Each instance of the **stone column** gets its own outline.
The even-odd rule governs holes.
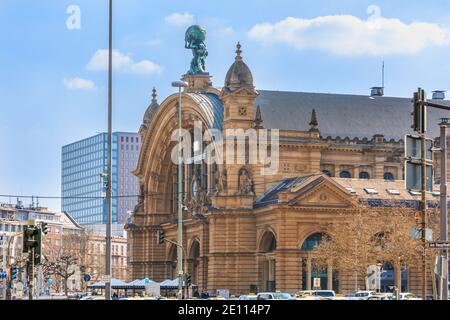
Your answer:
[[[328,264],[327,269],[327,290],[333,290],[333,268],[331,264]]]
[[[311,281],[312,275],[312,262],[310,257],[307,257],[307,261],[306,268],[307,268],[306,273],[307,274],[306,279],[306,290],[312,290],[312,285]]]

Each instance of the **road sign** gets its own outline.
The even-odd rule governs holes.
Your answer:
[[[434,242],[430,242],[429,244],[429,248],[432,249],[436,249],[441,250],[450,249],[450,242],[443,242],[438,241]]]
[[[425,155],[427,163],[426,170],[426,191],[432,192],[433,184],[433,154],[432,150],[433,146],[433,140],[429,139],[426,139],[426,149],[424,154],[422,148],[422,140],[420,136],[408,135],[406,136],[405,153],[406,160],[405,169],[406,170],[405,177],[406,190],[421,191],[422,189],[422,156]]]
[[[321,278],[314,278],[313,284],[314,288],[320,288],[321,286]]]
[[[87,282],[91,280],[91,276],[89,274],[85,274],[84,277],[84,281]]]
[[[418,228],[414,228],[410,230],[410,235],[413,239],[417,240],[421,240],[422,238],[422,229]],[[425,238],[426,236],[426,241],[432,241],[433,239],[433,230],[431,229],[426,229],[426,233]]]
[[[422,142],[420,137],[419,136],[407,135],[406,138],[406,146],[405,144],[406,150],[406,158],[410,158],[421,159],[422,157]],[[433,140],[431,139],[426,139],[426,160],[430,161],[434,160],[432,159],[433,151],[432,153],[433,145]]]
[[[405,166],[406,170],[406,190],[421,191],[422,189],[422,165],[418,163],[414,163],[407,161]],[[432,192],[433,188],[433,165],[427,165],[426,176],[426,192]]]

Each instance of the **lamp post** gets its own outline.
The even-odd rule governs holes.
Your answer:
[[[178,269],[179,283],[178,287],[179,291],[178,293],[180,301],[182,300],[183,282],[184,275],[183,268],[183,249],[182,245],[183,241],[182,233],[183,213],[182,203],[183,187],[182,185],[183,181],[183,170],[182,147],[182,88],[188,87],[186,83],[181,81],[177,81],[172,83],[172,87],[179,88],[178,117],[179,126],[178,145],[178,209],[178,236],[177,243],[178,241],[177,251]]]
[[[106,229],[106,239],[105,272],[106,279],[105,280],[105,300],[111,300],[111,273],[112,269],[111,264],[111,251],[112,241],[111,237],[112,209],[112,0],[109,0],[109,43],[108,66],[108,154],[107,181],[106,196],[107,206]]]
[[[447,174],[447,166],[448,162],[447,159],[448,155],[447,138],[447,128],[450,122],[448,118],[441,119],[440,128],[441,166],[441,187],[440,191],[441,195],[440,210],[441,215],[440,219],[440,229],[441,241],[446,242],[448,241],[448,197]],[[442,255],[441,266],[441,275],[440,279],[441,283],[440,298],[446,301],[448,300],[448,254],[447,250],[442,250],[441,255]]]

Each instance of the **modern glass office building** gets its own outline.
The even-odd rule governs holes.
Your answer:
[[[80,224],[106,224],[106,177],[102,177],[102,173],[107,173],[107,163],[108,149],[106,132],[62,147],[62,211],[68,212]],[[133,209],[137,202],[137,197],[139,190],[137,178],[132,173],[137,164],[141,142],[140,136],[136,133],[127,133],[117,132],[113,134],[112,153],[112,223],[126,224],[127,212]]]

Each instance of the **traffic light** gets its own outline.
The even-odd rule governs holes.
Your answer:
[[[165,240],[165,234],[163,230],[158,230],[156,234],[157,238],[157,244],[160,244],[158,245],[164,244]]]
[[[42,250],[42,230],[40,229],[36,229],[36,232],[34,238],[35,243],[34,246],[34,265],[38,265],[41,264]]]
[[[11,267],[10,275],[10,279],[13,280],[15,280],[17,277],[18,270],[17,266],[12,266],[14,267]]]
[[[49,232],[49,228],[47,223],[43,222],[41,225],[41,229],[43,233],[43,234],[47,235]]]
[[[37,228],[33,226],[23,226],[23,252],[25,253],[29,252],[30,249],[34,247],[36,242],[34,238],[34,237],[37,232]]]
[[[42,241],[42,229],[35,226],[23,226],[23,252],[26,253],[30,252],[30,250],[34,249],[34,264],[36,265],[41,264]]]
[[[424,134],[427,130],[427,107],[422,104],[426,99],[426,95],[424,90],[419,88],[418,91],[414,93],[414,96],[412,101],[413,105],[413,114],[412,112],[413,119],[413,123],[412,128],[417,132]]]
[[[187,272],[186,275],[186,286],[189,287],[191,286],[191,276],[189,272]]]

